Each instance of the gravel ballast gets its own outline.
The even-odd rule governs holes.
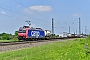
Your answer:
[[[42,41],[42,42],[35,42],[35,43],[30,43],[29,41],[28,43],[24,43],[24,44],[4,45],[2,46],[0,45],[0,52],[4,52],[4,51],[12,51],[12,50],[22,49],[23,48],[35,47],[35,46],[39,46],[44,44],[52,43],[53,42],[67,41],[67,39],[66,40],[52,40],[52,41],[48,41],[47,39],[46,41]],[[74,39],[69,39],[69,40],[74,40]],[[0,44],[1,44],[1,43]]]

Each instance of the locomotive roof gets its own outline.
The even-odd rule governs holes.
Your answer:
[[[43,30],[40,28],[30,28],[30,30]]]

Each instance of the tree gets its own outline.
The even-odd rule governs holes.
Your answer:
[[[18,31],[15,31],[15,36],[18,36]]]
[[[10,37],[11,35],[6,33],[2,33],[1,36],[1,38],[0,39],[5,40],[10,40],[11,38]]]

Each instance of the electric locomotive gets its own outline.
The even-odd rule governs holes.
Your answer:
[[[42,39],[40,40],[45,39],[50,39],[50,37],[51,31],[49,30],[44,30],[40,28],[35,28],[31,27],[31,28],[28,26],[22,26],[24,27],[20,27],[18,33],[18,39],[21,40],[35,40]]]

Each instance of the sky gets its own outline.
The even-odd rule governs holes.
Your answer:
[[[82,32],[85,33],[85,26],[87,26],[86,33],[89,34],[90,32],[90,0],[0,0],[0,33],[4,33],[2,32],[14,34],[14,32],[18,30],[20,26],[21,27],[25,25],[28,25],[27,22],[24,21],[29,21],[27,20],[31,21],[31,27],[39,27],[43,29],[44,30],[52,30],[52,26],[51,21],[53,17],[54,19],[54,33],[57,34],[61,33],[62,32],[68,32],[69,30],[69,25],[71,29],[70,28],[71,33],[73,33],[77,31],[78,34],[79,30],[79,18],[80,16],[81,24],[81,34]]]

